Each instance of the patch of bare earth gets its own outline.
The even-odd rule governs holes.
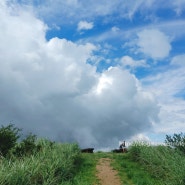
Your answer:
[[[107,158],[101,158],[98,163],[96,167],[97,171],[97,178],[99,179],[100,185],[121,185],[121,182],[118,176],[118,175],[117,171],[112,168],[111,165],[111,159]]]

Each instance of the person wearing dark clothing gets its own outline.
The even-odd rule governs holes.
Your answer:
[[[126,147],[125,142],[125,141],[120,145],[120,149],[124,149]]]

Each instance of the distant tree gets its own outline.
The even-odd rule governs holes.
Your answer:
[[[179,150],[185,154],[185,134],[181,133],[179,134],[174,134],[173,136],[167,135],[166,136],[165,143],[169,146],[173,147]]]
[[[12,124],[7,125],[9,126],[2,126],[0,129],[0,155],[5,156],[6,156],[13,147],[15,147],[16,144],[18,139],[20,136],[19,132],[22,130],[16,127]]]
[[[37,136],[31,133],[17,145],[15,149],[14,154],[18,156],[28,155],[32,154],[38,150],[40,146],[36,144]]]

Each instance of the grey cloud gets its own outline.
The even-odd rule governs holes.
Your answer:
[[[96,68],[86,63],[87,60],[93,56],[93,52],[97,48],[92,44],[88,43],[83,45],[76,44],[65,39],[54,38],[49,41],[45,40],[46,25],[31,14],[21,12],[17,15],[13,15],[6,12],[6,7],[0,6],[2,18],[0,22],[4,29],[0,30],[1,43],[0,44],[0,62],[1,66],[0,71],[0,123],[4,124],[11,121],[26,131],[31,131],[42,137],[49,137],[50,139],[71,142],[79,142],[81,146],[94,146],[98,147],[105,146],[115,146],[121,138],[128,138],[147,129],[151,129],[151,122],[157,120],[158,114],[158,106],[151,94],[143,91],[136,78],[128,72],[117,67],[112,68],[100,74],[96,72]],[[30,18],[28,22],[26,18]],[[11,26],[16,24],[16,27]],[[8,30],[14,30],[13,32]]]

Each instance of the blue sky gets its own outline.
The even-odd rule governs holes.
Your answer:
[[[78,141],[82,146],[93,145],[99,147],[112,147],[121,140],[143,139],[155,142],[163,142],[166,135],[185,131],[185,71],[185,0],[168,1],[162,0],[133,0],[129,1],[121,0],[110,1],[84,0],[42,0],[3,0],[0,4],[0,20],[1,34],[0,53],[1,73],[0,78],[1,84],[0,97],[1,105],[0,109],[2,113],[0,119],[1,123],[7,123],[12,120],[17,125],[42,136],[61,141]]]

